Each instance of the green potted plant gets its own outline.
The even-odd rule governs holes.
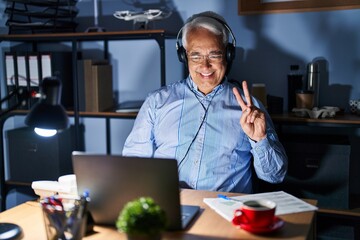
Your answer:
[[[118,230],[127,234],[129,240],[138,239],[161,239],[161,235],[162,231],[166,228],[166,216],[164,211],[156,204],[152,198],[148,197],[141,197],[127,203],[121,211],[118,218],[116,222],[116,226]]]

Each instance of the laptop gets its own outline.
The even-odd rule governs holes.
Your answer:
[[[177,163],[175,159],[148,158],[128,157],[116,155],[93,154],[82,152],[73,152],[72,155],[73,166],[76,177],[78,193],[81,194],[85,191],[89,191],[90,197],[89,210],[93,219],[96,224],[105,225],[114,225],[120,212],[126,203],[140,197],[145,196],[152,197],[157,204],[165,211],[168,222],[168,230],[181,230],[185,229],[200,210],[200,206],[180,205],[180,194]]]

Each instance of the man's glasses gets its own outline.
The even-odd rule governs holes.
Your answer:
[[[203,63],[206,58],[210,63],[221,63],[223,59],[223,53],[219,52],[220,53],[211,53],[207,55],[203,55],[195,53],[189,54],[188,52],[188,58],[194,63]]]

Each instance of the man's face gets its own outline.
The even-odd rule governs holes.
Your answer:
[[[216,86],[220,84],[225,74],[226,68],[226,61],[224,58],[224,46],[222,42],[222,37],[214,34],[208,30],[204,28],[198,28],[190,31],[187,36],[187,44],[186,49],[187,53],[188,61],[189,72],[193,80],[198,87],[199,91],[205,94],[210,93]]]

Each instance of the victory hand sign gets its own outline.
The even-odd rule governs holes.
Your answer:
[[[242,115],[240,119],[240,124],[244,131],[247,136],[251,139],[257,142],[265,138],[266,136],[266,125],[265,114],[257,107],[253,106],[251,98],[246,81],[243,81],[242,84],[245,100],[245,102],[236,87],[233,88],[233,92],[242,110]]]

